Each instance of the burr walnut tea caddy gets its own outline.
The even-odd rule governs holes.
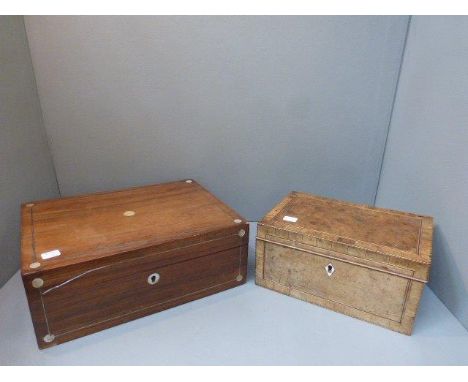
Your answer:
[[[22,205],[22,235],[21,239],[22,264],[21,271],[39,348],[45,348],[237,286],[246,282],[248,239],[248,225],[244,219],[194,181],[186,180],[172,183],[136,188],[120,191],[29,203]]]
[[[433,222],[431,217],[349,203],[296,192],[292,192],[264,217],[258,225],[256,244],[256,283],[267,288],[406,334],[411,334],[423,288],[428,279],[431,261]]]

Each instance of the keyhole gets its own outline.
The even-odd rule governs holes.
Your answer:
[[[328,276],[331,276],[334,272],[335,269],[334,268],[332,264],[330,264],[332,263],[328,264],[325,268]]]
[[[154,274],[149,275],[147,280],[150,285],[154,285],[155,284],[159,281],[160,277],[161,276],[157,273],[152,273]]]

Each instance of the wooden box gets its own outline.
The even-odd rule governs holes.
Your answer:
[[[39,348],[45,348],[234,287],[245,283],[248,251],[248,224],[244,219],[194,181],[186,180],[176,182],[98,194],[22,204],[22,262],[21,271]]]
[[[256,283],[267,288],[406,334],[410,336],[424,285],[427,281],[431,262],[433,219],[430,217],[354,204],[296,192],[292,192],[267,214],[259,224],[256,243]]]

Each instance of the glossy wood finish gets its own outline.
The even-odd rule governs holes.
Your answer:
[[[424,284],[428,279],[431,261],[433,221],[431,217],[349,203],[293,191],[275,207],[258,225],[256,279],[257,284],[391,329],[407,334],[411,332]],[[292,218],[297,218],[296,222],[284,221],[285,216]],[[333,271],[329,276],[327,266],[332,266]]]
[[[114,255],[120,252],[126,252],[141,248],[179,240],[192,236],[205,235],[215,230],[237,226],[235,219],[245,220],[193,180],[189,184],[185,181],[135,188],[119,191],[37,202],[25,203],[22,207],[23,226],[22,273],[30,273],[29,263],[41,262],[42,269],[51,269]],[[41,253],[59,249],[63,255],[45,261],[41,261]],[[125,213],[134,213],[128,217]]]
[[[51,346],[127,321],[242,284],[246,279],[248,226],[244,219],[195,182],[180,181],[166,184],[50,201],[23,204],[22,257],[22,275],[40,349]],[[59,249],[62,255],[45,260],[41,258],[41,253]],[[148,276],[158,273],[159,280],[152,286],[148,281]]]

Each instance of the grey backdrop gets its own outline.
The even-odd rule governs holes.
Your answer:
[[[466,222],[468,215],[468,17],[418,17],[412,19],[391,125],[377,201],[377,205],[434,215],[436,223],[432,269],[430,286],[467,329],[468,326],[468,235]]]
[[[373,203],[408,22],[408,17],[42,17],[26,17],[26,25],[46,129],[49,136],[62,195],[67,195],[194,177],[250,220],[258,219],[292,188],[360,202]]]
[[[298,189],[371,204],[376,194],[380,168],[407,27],[407,17],[142,17],[27,17],[27,27],[45,121],[64,195],[191,177],[197,178],[252,220],[259,219],[286,191]],[[467,214],[467,110],[468,18],[417,17],[412,20],[376,204],[434,215],[437,223],[431,288],[467,327],[468,260],[464,253],[467,243],[463,219]],[[19,202],[57,195],[53,167],[48,151],[21,17],[0,17],[0,86],[1,252],[0,286],[18,266]]]
[[[41,113],[22,16],[0,16],[0,287],[18,270],[19,260],[20,203],[32,199],[58,197],[57,187],[53,167],[42,121]]]

